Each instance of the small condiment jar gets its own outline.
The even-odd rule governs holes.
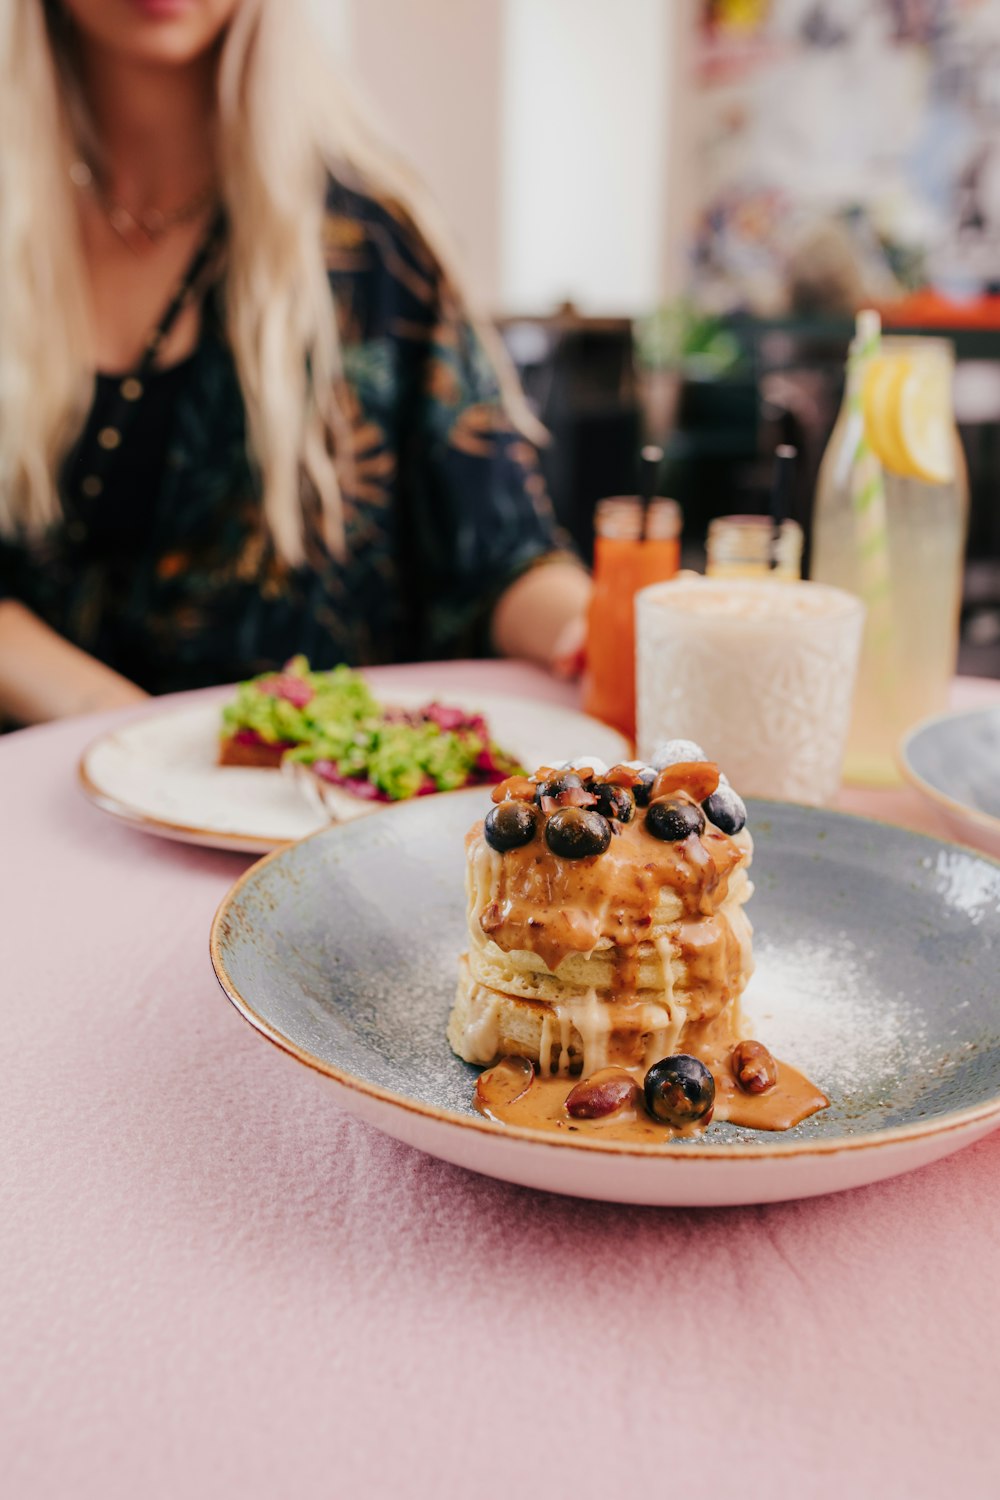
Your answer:
[[[758,576],[795,580],[800,578],[803,541],[802,529],[795,520],[787,519],[776,526],[770,516],[750,515],[733,515],[716,518],[709,525],[706,542],[706,576],[718,578],[750,578]]]
[[[611,497],[598,503],[595,514],[594,582],[588,621],[587,664],[584,688],[584,710],[612,725],[632,739],[635,732],[635,640],[634,597],[642,587],[671,578],[678,572],[680,557],[681,509],[673,499],[654,498],[645,509],[636,497]]]

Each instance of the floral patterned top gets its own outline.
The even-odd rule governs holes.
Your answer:
[[[163,433],[163,462],[129,499],[139,523],[115,528],[100,525],[99,499],[90,512],[68,491],[72,462],[63,473],[65,519],[40,542],[0,541],[0,592],[18,598],[64,636],[154,693],[243,679],[303,652],[316,667],[485,653],[492,604],[521,572],[565,546],[555,527],[532,446],[511,428],[500,406],[495,376],[456,298],[423,242],[400,216],[368,196],[333,182],[325,225],[326,256],[341,338],[344,378],[338,397],[352,434],[350,462],[337,461],[345,508],[347,555],[342,563],[311,536],[308,565],[289,569],[276,557],[263,528],[259,481],[247,457],[243,403],[234,362],[224,337],[216,295],[208,294],[197,351],[173,373],[169,421]]]

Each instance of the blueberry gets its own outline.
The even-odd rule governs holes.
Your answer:
[[[714,1105],[716,1089],[712,1073],[698,1058],[687,1054],[676,1054],[656,1062],[647,1072],[644,1082],[644,1091],[647,1108],[653,1117],[677,1128],[695,1123],[709,1114]]]
[[[611,839],[611,827],[607,819],[593,810],[575,807],[562,807],[549,817],[545,830],[545,836],[549,849],[558,856],[569,859],[582,859],[602,854],[609,846]]]
[[[653,836],[665,842],[680,841],[692,835],[700,835],[705,829],[705,817],[700,808],[694,804],[671,798],[662,798],[651,804],[646,815],[646,827]]]
[[[595,780],[591,789],[597,800],[595,810],[607,819],[614,819],[623,824],[631,821],[635,814],[635,799],[631,791],[625,788]]]
[[[636,769],[640,778],[639,782],[633,789],[633,793],[637,806],[645,808],[649,804],[652,787],[658,773],[650,766],[630,767]]]
[[[706,754],[695,742],[685,739],[672,739],[657,745],[650,759],[651,765],[657,772],[671,765],[687,762],[703,762],[707,760]]]
[[[583,784],[581,777],[573,771],[560,771],[557,775],[538,784],[536,792],[536,802],[540,804],[543,796],[557,797],[560,792],[573,788],[580,788]]]
[[[532,804],[521,800],[509,799],[495,805],[487,815],[485,821],[485,839],[491,847],[501,853],[524,845],[532,841],[537,831],[540,816]]]
[[[565,762],[557,769],[561,771],[573,770],[578,771],[589,768],[597,777],[606,774],[608,767],[605,761],[599,757],[593,756],[577,756],[573,760]]]
[[[747,812],[743,800],[728,784],[720,782],[718,788],[702,803],[702,807],[709,821],[725,834],[734,835],[743,829],[747,820]]]

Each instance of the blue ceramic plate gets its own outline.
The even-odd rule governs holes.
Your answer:
[[[900,752],[903,771],[916,788],[942,811],[957,836],[1000,856],[1000,705],[947,714],[924,721],[910,732],[902,743]]]
[[[757,969],[744,1003],[756,1031],[780,1056],[802,1068],[829,1094],[832,1107],[785,1134],[765,1134],[721,1123],[696,1139],[635,1147],[584,1136],[558,1137],[491,1124],[471,1109],[475,1069],[455,1058],[444,1039],[458,956],[465,943],[463,834],[489,804],[482,791],[402,805],[374,819],[330,829],[267,857],[244,874],[217,913],[211,940],[215,971],[232,1002],[264,1036],[310,1068],[334,1101],[404,1141],[472,1169],[534,1187],[616,1201],[664,1204],[729,1204],[806,1196],[874,1181],[942,1157],[1000,1124],[1000,865],[958,847],[872,821],[790,804],[751,802],[755,892],[751,902]],[[290,1109],[306,1072],[288,1079]]]

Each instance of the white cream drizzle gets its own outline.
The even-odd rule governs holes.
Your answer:
[[[616,1016],[620,1025],[623,1007],[617,1000],[603,999],[594,987],[543,1002],[538,1068],[541,1076],[569,1075],[571,1063],[570,1047],[581,1046],[583,1077],[609,1065]],[[687,992],[676,989],[675,976],[680,951],[674,932],[649,934],[658,960],[658,994],[638,1007],[634,996],[627,1005],[630,1028],[647,1037],[643,1067],[679,1049],[689,1012]],[[482,952],[498,947],[480,922],[485,912],[491,912],[498,927],[510,916],[511,902],[503,898],[503,860],[479,835],[472,844],[466,872],[468,926],[471,943]],[[502,1041],[501,1013],[505,996],[478,984],[469,1004],[461,1054],[471,1061],[492,1062],[497,1055]],[[610,891],[596,909],[596,933],[611,935],[614,893]],[[734,930],[747,970],[752,966],[748,923]],[[748,833],[736,838],[747,861],[753,853]],[[715,916],[733,929],[726,912],[718,907]],[[588,951],[576,950],[579,956],[590,957],[601,943]],[[743,869],[734,873],[752,890]]]
[[[502,998],[498,993],[480,990],[476,995],[470,1008],[471,1017],[464,1031],[464,1052],[470,1061],[492,1062],[499,1052],[500,1040],[499,1018]]]

